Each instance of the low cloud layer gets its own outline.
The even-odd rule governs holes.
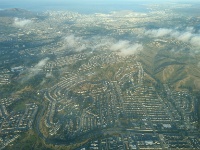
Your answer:
[[[20,27],[24,27],[26,25],[31,23],[32,21],[28,19],[15,18],[14,21],[14,26]]]
[[[68,48],[72,49],[76,51],[81,51],[87,48],[86,46],[87,44],[87,40],[86,42],[83,38],[79,37],[74,36],[76,35],[71,34],[71,35],[65,37],[63,41],[64,43],[64,48]]]
[[[72,34],[73,35],[66,36],[63,41],[63,47],[60,49],[69,49],[75,51],[81,51],[87,49],[89,49],[93,51],[105,50],[115,52],[119,55],[124,56],[135,54],[141,50],[143,49],[143,45],[138,43],[133,43],[129,41],[125,40],[119,40],[119,41],[113,38],[99,36],[95,36],[88,39],[85,39],[81,37],[76,36]]]
[[[42,59],[42,60],[37,63],[39,64],[37,64],[32,68],[29,70],[34,74],[38,74],[38,73],[46,64],[49,59],[48,57],[44,59]]]
[[[28,74],[26,78],[24,78],[22,82],[26,81],[37,75],[47,63],[49,59],[48,57],[44,59],[43,59],[36,64],[33,68],[28,69]]]
[[[200,34],[197,34],[193,33],[193,28],[189,27],[191,28],[186,28],[186,30],[181,32],[182,31],[178,31],[174,29],[170,29],[162,28],[153,30],[149,30],[145,31],[144,35],[157,38],[161,37],[165,37],[166,35],[166,37],[175,38],[175,39],[183,42],[187,42],[194,46],[200,47]]]
[[[115,51],[117,51],[119,55],[124,56],[132,55],[137,53],[143,49],[143,48],[142,44],[137,44],[139,43],[132,44],[128,41],[120,41],[118,42],[113,44],[110,48],[110,50]]]
[[[145,17],[148,15],[145,13],[140,13],[128,10],[124,10],[120,11],[114,11],[109,14],[111,17],[124,17],[122,18],[127,17],[132,17],[136,18]]]
[[[172,31],[174,30],[169,29],[161,28],[159,29],[155,30],[157,29],[151,30],[147,30],[145,33],[145,35],[149,36],[156,37],[156,38],[166,36],[174,32]]]

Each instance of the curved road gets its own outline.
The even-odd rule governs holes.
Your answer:
[[[42,106],[39,106],[38,112],[36,116],[35,124],[34,126],[35,130],[40,138],[45,141],[45,143],[57,145],[64,145],[75,144],[75,142],[78,142],[75,140],[65,140],[67,141],[59,140],[59,141],[55,139],[54,141],[54,139],[50,139],[45,137],[40,130],[39,125],[40,125],[41,117],[43,116],[47,106],[43,103]],[[79,141],[83,141],[84,139],[88,139],[92,137],[96,137],[100,135],[102,135],[102,131],[93,131],[93,132],[82,134],[84,135],[80,135],[82,136],[78,138],[79,140]]]

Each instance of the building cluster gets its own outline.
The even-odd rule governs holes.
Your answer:
[[[13,111],[9,113],[6,108],[4,104],[1,104],[0,107],[0,141],[1,139],[0,149],[4,148],[6,146],[12,142],[19,137],[21,132],[23,132],[27,131],[32,128],[33,122],[35,118],[36,114],[38,110],[38,106],[34,103],[30,103],[32,104],[26,104],[26,107],[25,112],[13,112]]]
[[[17,28],[15,34],[14,33],[0,35],[0,41],[4,44],[0,53],[1,57],[0,62],[0,85],[11,84],[11,78],[13,74],[22,72],[25,68],[24,64],[15,65],[15,62],[27,60],[35,60],[34,55],[47,54],[53,56],[41,70],[47,73],[58,71],[62,76],[56,84],[49,88],[44,90],[44,99],[48,104],[44,112],[44,123],[47,129],[48,134],[48,138],[54,137],[73,140],[77,137],[87,134],[87,140],[95,135],[103,135],[102,139],[93,140],[81,147],[82,150],[87,149],[106,149],[110,150],[121,149],[158,149],[177,148],[194,149],[200,147],[199,136],[197,128],[193,125],[197,123],[197,100],[187,91],[174,91],[165,83],[163,92],[158,93],[153,85],[145,83],[146,74],[141,63],[136,61],[136,57],[132,56],[130,58],[117,55],[117,51],[110,51],[110,44],[106,43],[106,38],[95,36],[105,34],[118,39],[119,35],[132,34],[134,39],[137,36],[143,39],[145,28],[144,24],[149,22],[153,23],[158,21],[159,18],[167,18],[172,15],[162,11],[153,12],[149,14],[139,13],[128,11],[118,13],[85,15],[71,12],[56,11],[47,11],[45,19],[33,18],[30,20],[30,24],[24,26],[23,29]],[[26,111],[14,112],[8,112],[8,107],[19,99],[5,98],[0,100],[0,150],[19,137],[21,132],[25,132],[31,129],[39,107],[34,103],[26,104]],[[157,39],[149,45],[158,48],[162,48],[166,43],[181,45],[182,42],[174,40],[168,41]],[[130,47],[122,44],[118,50]],[[90,40],[83,40],[94,35]],[[67,40],[66,36],[72,36]],[[9,49],[15,49],[9,53]],[[84,37],[73,37],[80,35]],[[141,22],[144,27],[140,27]]]
[[[92,141],[85,145],[80,148],[80,150],[84,150],[88,149],[91,150],[116,150],[116,149],[121,150],[125,150],[127,149],[132,150],[136,150],[157,149],[178,149],[176,148],[183,149],[195,149],[199,147],[200,142],[192,137],[190,136],[184,136],[180,134],[170,133],[166,133],[158,134],[143,132],[135,132],[129,131],[126,133],[124,133],[117,135],[103,138],[99,140]]]
[[[18,98],[14,98],[10,97],[8,98],[4,98],[0,100],[0,104],[5,107],[7,107],[14,103],[15,102],[19,100]]]
[[[8,69],[4,69],[0,71],[0,85],[10,84],[9,83],[11,82],[11,78],[12,74]]]
[[[48,89],[45,93],[45,99],[49,101],[46,116],[45,123],[49,130],[49,136],[65,134],[65,138],[72,139],[85,133],[90,137],[93,132],[98,134],[101,130],[106,132],[107,129],[113,128],[117,130],[125,127],[127,132],[131,132],[129,137],[128,135],[106,138],[95,142],[91,142],[86,149],[138,149],[155,148],[153,149],[172,148],[189,148],[198,147],[199,142],[197,142],[199,137],[196,133],[195,126],[191,123],[196,121],[196,114],[192,109],[195,103],[195,99],[186,91],[178,92],[171,90],[166,84],[164,92],[167,93],[167,97],[163,99],[164,95],[160,95],[153,86],[146,85],[145,82],[146,75],[140,62],[133,60],[133,62],[121,58],[115,59],[112,54],[108,55],[101,54],[101,55],[91,57],[88,61],[84,61],[82,65],[73,72],[66,72],[59,83]],[[101,67],[106,64],[122,62],[121,60],[127,61],[127,63],[133,64],[121,68],[120,66],[113,77],[113,81],[97,81],[86,80],[95,75],[94,71],[96,67]],[[94,87],[90,89],[84,88],[88,86]],[[189,135],[185,136],[185,131],[186,129]],[[173,142],[173,138],[177,138],[177,142]],[[188,129],[193,130],[190,133]],[[88,74],[83,74],[84,71]],[[125,86],[126,83],[130,86]]]
[[[75,64],[79,61],[82,61],[86,59],[87,57],[85,56],[88,56],[84,53],[82,54],[78,54],[67,56],[63,56],[59,57],[54,61],[49,61],[45,66],[43,69],[45,72],[52,72],[52,70],[59,67],[63,67]]]

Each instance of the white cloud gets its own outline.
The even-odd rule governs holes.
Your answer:
[[[73,35],[68,35],[70,36],[65,37],[65,41],[69,47],[75,47],[78,42],[78,40],[79,42],[81,38],[78,38]]]
[[[39,63],[35,65],[34,68],[31,68],[35,70],[41,69],[44,65],[45,66],[47,62],[49,59],[48,57],[44,59],[38,62]]]
[[[184,32],[186,33],[179,33],[179,35],[180,36],[176,37],[179,41],[187,42],[190,41],[190,40],[192,37],[193,36],[192,33],[188,32]]]
[[[148,30],[145,32],[145,36],[146,35],[154,37],[162,37],[170,34],[174,31],[170,29],[161,28],[157,30],[156,29],[154,30]]]
[[[48,57],[44,59],[42,59],[42,60],[37,63],[39,64],[37,64],[32,68],[28,69],[28,75],[26,79],[25,80],[25,81],[28,80],[38,74],[46,64],[48,62],[49,58]]]
[[[70,35],[66,37],[65,36],[63,43],[64,41],[64,44],[63,48],[71,48],[73,50],[77,51],[81,51],[87,48],[87,43],[89,42],[80,37],[75,37],[75,35],[71,34],[73,35]]]
[[[141,49],[142,51],[143,47],[142,44],[137,44],[139,43],[132,44],[128,41],[120,41],[118,42],[113,44],[110,48],[110,50],[115,51],[119,54],[119,55],[124,56],[132,55],[138,53]]]
[[[144,32],[144,35],[157,38],[160,37],[164,37],[168,36],[170,38],[174,38],[179,41],[186,42],[187,42],[194,46],[199,47],[200,47],[200,34],[194,34],[193,31],[194,29],[191,27],[187,28],[186,27],[185,31],[178,31],[174,29],[168,29],[162,28],[155,30],[148,30]]]
[[[24,27],[26,25],[31,23],[32,21],[28,19],[14,18],[14,25],[18,27]]]
[[[195,36],[191,38],[190,42],[192,45],[200,47],[200,34],[199,36]]]
[[[112,45],[110,49],[114,51],[125,49],[129,47],[130,47],[130,42],[128,41],[120,41]]]
[[[100,51],[102,50],[106,51],[106,50],[115,52],[119,54],[120,55],[125,56],[135,54],[139,51],[143,49],[143,48],[142,44],[134,43],[136,44],[131,43],[130,41],[124,40],[117,41],[117,40],[111,37],[103,36],[95,36],[88,39],[83,39],[85,38],[74,36],[76,35],[71,34],[63,39],[63,46],[60,48],[61,50],[68,49],[75,51],[81,51],[86,49],[90,49],[94,51]]]
[[[142,44],[135,43],[137,44],[132,45],[126,49],[122,49],[119,54],[123,56],[132,55],[137,53],[141,50],[142,50],[143,48]]]
[[[136,18],[145,17],[148,15],[145,13],[140,13],[128,10],[124,10],[120,11],[115,11],[111,12],[110,16],[115,17],[131,17]]]

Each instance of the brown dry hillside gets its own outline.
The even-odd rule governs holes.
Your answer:
[[[138,59],[142,64],[146,72],[154,78],[157,79],[163,83],[169,83],[173,85],[177,90],[185,88],[189,88],[195,90],[193,91],[197,91],[200,90],[200,68],[198,65],[198,59],[200,62],[200,56],[198,55],[190,55],[186,53],[177,53],[155,48],[155,51],[152,47],[147,50],[149,51],[145,50],[139,54]]]

